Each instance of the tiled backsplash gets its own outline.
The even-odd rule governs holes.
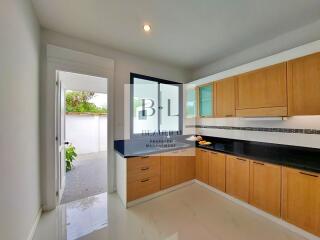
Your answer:
[[[285,120],[248,119],[242,118],[209,118],[185,119],[184,124],[184,134],[197,134],[210,136],[261,142],[273,143],[307,147],[320,148],[320,116],[301,116],[297,117],[290,117]]]
[[[271,132],[286,133],[290,133],[309,134],[319,134],[320,136],[320,130],[318,129],[305,129],[285,128],[272,128],[252,127],[241,127],[223,126],[203,125],[187,125],[184,127],[189,128],[208,128],[215,129],[234,130],[252,131],[265,132]]]

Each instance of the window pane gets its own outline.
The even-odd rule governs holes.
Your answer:
[[[137,78],[134,78],[133,91],[133,133],[136,134],[140,134],[144,132],[158,132],[158,83],[153,81],[146,80]]]
[[[212,87],[211,85],[207,85],[207,86],[200,87],[199,91],[200,109],[200,116],[212,116],[212,103],[213,105],[212,96]]]
[[[187,92],[186,110],[186,117],[191,118],[196,116],[196,94],[195,89],[188,89]]]
[[[160,104],[161,108],[160,115],[160,131],[162,132],[173,131],[179,131],[179,85],[160,84]]]

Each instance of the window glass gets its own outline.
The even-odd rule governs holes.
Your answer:
[[[212,97],[212,85],[207,85],[199,88],[199,109],[200,107],[199,112],[200,116],[204,117],[211,116],[213,115],[212,110],[212,106],[213,102]]]
[[[188,89],[186,95],[187,93],[186,102],[186,116],[187,118],[191,118],[196,116],[196,93],[195,89]]]

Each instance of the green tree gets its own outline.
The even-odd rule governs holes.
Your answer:
[[[94,97],[95,93],[94,92],[80,91],[71,91],[66,93],[66,112],[70,112],[89,113],[107,113],[107,109],[101,107],[97,107],[94,103],[88,102]]]

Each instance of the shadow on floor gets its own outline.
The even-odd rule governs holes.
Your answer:
[[[64,192],[61,200],[61,204],[85,198],[102,193],[107,192],[107,152],[100,152],[100,153],[85,155],[80,155],[74,162],[72,170],[66,173],[66,184]]]

